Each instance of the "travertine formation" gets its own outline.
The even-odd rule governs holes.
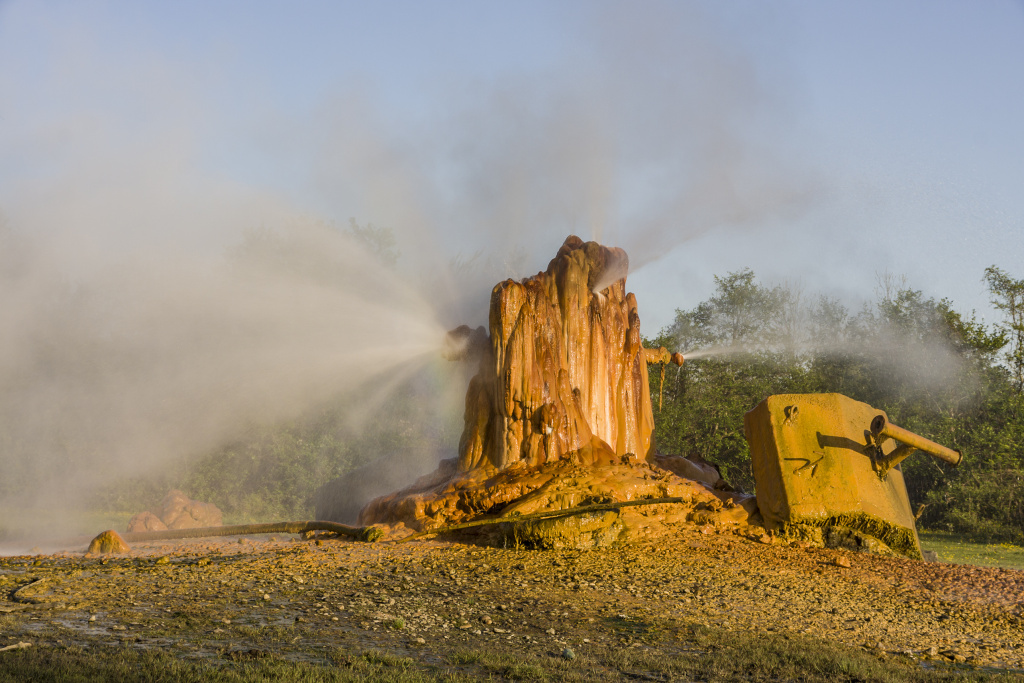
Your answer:
[[[647,363],[672,361],[668,351],[643,349],[636,298],[624,290],[628,259],[624,251],[569,236],[545,271],[521,281],[506,280],[493,287],[488,330],[455,329],[446,356],[478,360],[480,366],[467,391],[464,427],[457,460],[443,461],[439,470],[401,491],[372,501],[360,514],[361,524],[385,524],[397,535],[405,527],[417,530],[436,528],[488,515],[511,515],[572,508],[583,505],[673,497],[687,502],[515,525],[502,531],[529,545],[589,547],[650,533],[667,524],[688,522],[745,524],[756,509],[752,497],[712,489],[719,474],[707,465],[655,454],[653,413],[648,384]]]
[[[652,452],[653,417],[648,385],[646,356],[642,352],[636,297],[624,291],[628,259],[624,251],[569,236],[545,272],[519,282],[507,280],[493,288],[490,309],[490,345],[481,356],[480,367],[467,392],[465,429],[459,447],[459,471],[466,472],[485,466],[502,470],[521,460],[532,467],[566,458],[585,466],[610,463],[629,453],[644,459]]]

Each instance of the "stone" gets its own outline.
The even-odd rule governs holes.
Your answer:
[[[161,531],[167,530],[167,525],[155,514],[149,511],[145,511],[135,515],[129,520],[127,531],[130,533],[140,532]]]
[[[27,642],[17,642],[17,643],[0,648],[0,652],[25,649],[31,647],[33,643]]]
[[[159,517],[169,529],[181,529],[219,526],[223,524],[221,511],[214,504],[192,500],[179,490],[171,490],[158,505],[157,513]]]
[[[112,530],[107,530],[96,536],[90,543],[87,550],[88,554],[102,554],[125,553],[130,552],[130,547],[116,531]]]
[[[223,522],[222,512],[215,505],[190,499],[182,491],[174,489],[170,491],[160,502],[156,508],[136,514],[129,520],[128,533],[221,526]]]
[[[656,454],[653,460],[655,464],[684,478],[702,482],[714,487],[724,482],[717,468],[713,465],[696,456],[690,458],[681,456]]]

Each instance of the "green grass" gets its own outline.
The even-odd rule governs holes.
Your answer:
[[[1024,548],[1009,543],[993,544],[984,544],[965,541],[955,534],[943,532],[919,532],[922,549],[938,552],[940,562],[1020,569],[1024,569]]]
[[[230,683],[249,681],[341,682],[370,680],[415,683],[439,680],[438,674],[414,669],[412,660],[372,651],[360,654],[337,653],[331,661],[320,664],[288,661],[266,651],[254,650],[239,650],[225,653],[220,660],[202,659],[187,660],[166,652],[151,650],[141,651],[125,647],[77,648],[51,648],[32,647],[22,650],[0,653],[0,683],[34,681],[64,683],[88,683],[108,681],[128,681],[200,683],[207,681]]]
[[[1024,681],[1020,673],[984,672],[942,665],[929,670],[909,658],[888,656],[884,659],[861,649],[837,644],[826,644],[810,639],[765,634],[761,636],[720,632],[702,627],[694,627],[694,638],[689,645],[698,649],[672,654],[663,651],[626,648],[614,651],[607,661],[608,665],[627,675],[657,675],[656,680],[747,681],[761,682],[800,681],[804,683],[861,682],[913,683],[933,681]]]
[[[218,655],[136,649],[130,646],[96,645],[87,648],[50,645],[0,653],[0,682],[47,681],[66,683],[115,681],[182,682],[291,681],[384,681],[405,682],[495,680],[558,681],[679,680],[767,682],[798,680],[804,683],[847,682],[925,683],[931,681],[1024,681],[1022,673],[987,672],[938,664],[929,669],[909,658],[893,656],[881,657],[862,649],[793,636],[730,633],[695,625],[681,628],[676,645],[657,649],[617,647],[581,652],[570,662],[548,647],[539,652],[519,654],[484,649],[456,650],[445,656],[443,662],[433,664],[413,656],[402,656],[376,650],[337,649],[312,661],[308,653],[299,662],[277,649],[235,647]]]

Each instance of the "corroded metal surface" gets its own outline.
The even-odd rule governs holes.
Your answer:
[[[959,463],[959,454],[890,424],[883,411],[836,393],[775,395],[766,399],[745,416],[745,431],[750,446],[759,509],[768,527],[791,533],[801,526],[810,528],[825,543],[847,541],[870,544],[873,538],[888,547],[864,548],[920,558],[920,545],[901,470],[893,465],[910,453],[895,441],[910,443],[913,448],[929,448]],[[885,426],[892,427],[891,438],[877,438]]]

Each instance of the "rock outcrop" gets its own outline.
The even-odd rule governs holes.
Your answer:
[[[478,360],[479,367],[467,390],[464,427],[457,459],[442,462],[438,470],[405,489],[370,502],[360,514],[360,524],[387,524],[397,536],[407,528],[424,531],[488,515],[511,515],[572,508],[583,505],[671,497],[687,501],[681,504],[628,508],[587,516],[508,525],[498,531],[528,545],[590,547],[653,531],[660,525],[684,522],[743,524],[756,512],[752,497],[712,489],[719,475],[706,465],[657,459],[654,444],[654,418],[648,386],[647,363],[673,360],[666,350],[643,349],[636,298],[624,289],[628,260],[624,251],[570,236],[545,271],[521,281],[505,280],[492,289],[488,330],[459,327],[450,337],[447,357]]]
[[[532,467],[566,458],[585,466],[611,463],[629,452],[645,460],[652,450],[653,416],[647,382],[647,366],[642,349],[636,298],[624,291],[628,258],[623,250],[610,248],[572,236],[567,239],[545,272],[519,282],[507,280],[493,288],[490,307],[490,344],[467,391],[465,427],[459,446],[459,470],[464,473],[481,467],[501,470],[521,461]]]
[[[128,522],[128,532],[161,531],[169,529],[183,529],[220,526],[224,523],[222,513],[214,504],[192,500],[179,490],[171,490],[161,501],[155,509],[142,512],[133,516]]]
[[[133,516],[129,521],[127,529],[129,533],[139,532],[164,531],[168,529],[167,525],[155,514],[149,511],[144,511]]]

